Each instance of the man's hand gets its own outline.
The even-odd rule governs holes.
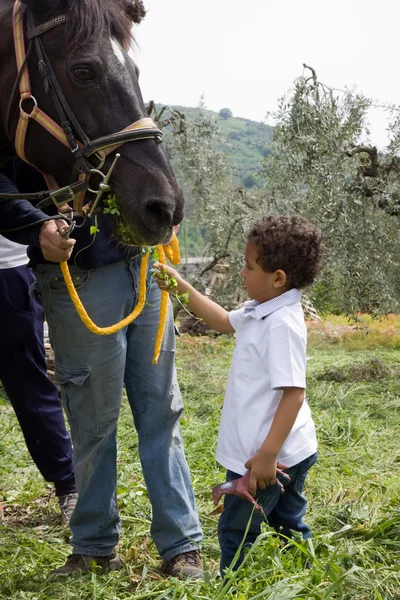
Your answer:
[[[39,241],[44,258],[49,261],[58,263],[66,261],[70,258],[76,240],[64,238],[61,232],[64,228],[68,228],[67,222],[63,220],[52,220],[44,222],[40,230]]]

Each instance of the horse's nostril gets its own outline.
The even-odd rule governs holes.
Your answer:
[[[155,232],[159,233],[172,226],[173,210],[167,202],[162,200],[154,200],[149,202],[145,208],[144,221],[149,231]]]

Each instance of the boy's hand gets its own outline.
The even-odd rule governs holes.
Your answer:
[[[161,263],[153,263],[154,272],[153,270],[153,276],[156,280],[158,286],[161,290],[166,291],[170,293],[180,293],[181,291],[180,287],[184,282],[183,280],[177,271],[169,266]]]
[[[244,476],[237,479],[231,481],[227,481],[214,487],[212,491],[213,497],[213,504],[217,506],[223,494],[230,495],[236,495],[241,498],[247,500],[251,503],[255,505],[256,509],[262,511],[261,507],[259,506],[249,492],[249,486],[250,470]]]
[[[153,276],[161,290],[172,293],[181,305],[186,305],[195,316],[204,321],[217,331],[221,333],[233,333],[234,330],[229,320],[229,313],[223,308],[209,298],[199,292],[192,286],[175,270],[169,266],[155,262]]]
[[[250,482],[252,474],[252,470],[248,470],[245,475],[240,478],[230,481],[225,482],[214,487],[212,491],[213,495],[213,501],[214,505],[218,505],[222,495],[235,495],[250,502],[250,503],[254,504],[256,509],[262,512],[262,507],[255,502],[254,497],[256,494],[256,488],[252,494],[250,487],[251,483]],[[280,463],[276,463],[276,474],[279,474],[290,480],[290,478],[282,469],[288,468]],[[275,478],[276,482],[281,486],[281,493],[284,493],[284,486]],[[219,510],[215,510],[212,514],[215,514]],[[257,482],[256,484],[255,483],[257,489]]]
[[[290,479],[288,475],[281,470],[287,468],[286,466],[279,463],[274,458],[272,459],[267,457],[260,451],[259,451],[245,463],[245,467],[250,470],[249,487],[249,491],[252,496],[255,497],[257,488],[261,489],[278,484],[281,488],[281,493],[284,493],[284,488],[280,481],[277,479],[276,475],[279,474],[284,477]]]

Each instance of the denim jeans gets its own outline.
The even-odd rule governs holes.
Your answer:
[[[140,459],[152,509],[151,535],[162,558],[169,559],[178,554],[194,549],[202,537],[188,466],[184,454],[179,422],[183,406],[175,372],[175,339],[171,304],[158,364],[152,364],[153,349],[159,318],[160,291],[148,272],[147,281],[147,303],[141,315],[126,328],[112,335],[95,335],[85,327],[71,302],[58,265],[41,264],[35,270],[49,327],[50,338],[55,352],[55,370],[70,427],[74,451],[74,462],[79,498],[70,522],[73,535],[71,542],[75,554],[102,556],[111,554],[119,540],[120,522],[116,496],[116,433],[124,382],[138,435]],[[140,257],[89,271],[71,267],[71,274],[80,297],[91,319],[99,326],[112,325],[130,313],[137,302]]]
[[[290,477],[290,482],[282,477],[278,477],[286,490],[282,495],[280,485],[270,486],[263,490],[257,490],[257,501],[262,507],[270,526],[287,537],[291,537],[291,531],[296,531],[302,534],[304,539],[311,537],[310,529],[302,520],[306,510],[306,499],[302,493],[308,471],[317,460],[317,452],[296,465],[285,470]],[[245,531],[253,510],[253,505],[248,501],[233,495],[226,495],[224,501],[224,509],[220,517],[218,525],[218,534],[221,551],[221,574],[225,571],[231,564],[238,548],[243,540]],[[243,545],[242,553],[234,566],[236,570],[244,559],[243,550],[254,543],[257,537],[261,532],[261,525],[264,519],[260,511],[254,510],[249,530]],[[236,479],[242,476],[227,470],[227,481]]]

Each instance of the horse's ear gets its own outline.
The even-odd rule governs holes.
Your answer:
[[[125,0],[125,7],[127,15],[129,16],[134,23],[139,24],[145,16],[146,12],[143,2],[140,0]]]

